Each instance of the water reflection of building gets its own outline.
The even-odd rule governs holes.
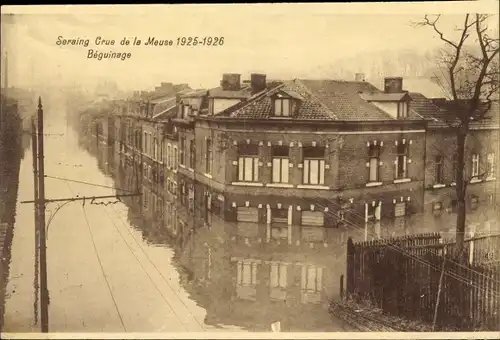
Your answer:
[[[214,212],[224,208],[217,196],[204,198],[213,211],[207,214],[205,210],[193,211],[198,205],[186,205],[186,200],[194,198],[181,194],[177,200],[166,190],[154,190],[139,176],[141,164],[127,166],[120,160],[113,165],[114,155],[102,149],[107,147],[90,142],[92,152],[101,164],[107,155],[108,168],[114,178],[116,187],[132,191],[140,189],[142,196],[126,197],[122,199],[129,209],[129,223],[140,231],[148,242],[172,248],[175,253],[173,260],[177,267],[182,285],[191,298],[208,311],[205,322],[215,326],[219,324],[238,326],[254,330],[269,330],[271,322],[280,321],[283,330],[301,331],[306,330],[333,330],[332,320],[327,311],[328,303],[340,294],[340,275],[345,274],[346,254],[345,244],[349,236],[357,240],[443,230],[454,223],[453,215],[415,215],[400,222],[396,219],[392,224],[373,221],[354,228],[348,225],[326,228],[320,225],[310,225],[290,224],[287,215],[280,216],[276,214],[271,223],[257,223],[250,218],[246,221],[226,221]]]

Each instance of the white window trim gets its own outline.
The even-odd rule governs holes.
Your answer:
[[[329,186],[321,185],[312,185],[300,184],[302,185],[297,185],[297,188],[302,189],[312,189],[325,190],[329,190],[330,188]]]
[[[367,182],[365,186],[368,187],[373,187],[380,186],[384,183],[380,182],[369,182],[368,184]]]
[[[266,184],[266,187],[283,188],[293,188],[294,186],[293,184],[283,183],[270,183]]]
[[[434,184],[433,187],[435,189],[442,188],[446,187],[446,184]]]
[[[411,182],[411,178],[402,178],[400,179],[396,179],[392,182],[396,184],[398,183],[402,183]]]
[[[230,184],[237,186],[245,186],[258,187],[262,187],[264,186],[263,183],[257,182],[233,182]]]
[[[480,163],[479,154],[473,154],[472,157],[472,174],[471,174],[473,178],[479,176],[479,171]],[[472,184],[472,181],[471,182]]]

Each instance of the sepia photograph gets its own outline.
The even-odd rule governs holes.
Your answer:
[[[236,4],[1,6],[0,217],[0,339],[52,338],[276,338],[499,339],[500,333],[500,101],[499,9],[496,1],[409,3],[358,3]]]

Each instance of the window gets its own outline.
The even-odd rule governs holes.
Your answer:
[[[274,109],[275,116],[287,117],[290,116],[291,103],[289,99],[275,99],[274,104],[275,104]]]
[[[402,179],[407,178],[407,156],[408,148],[406,144],[399,143],[397,147],[396,169],[396,178],[398,179]]]
[[[303,150],[304,163],[303,166],[303,184],[324,185],[325,169],[325,148],[321,147],[304,147]]]
[[[476,196],[472,196],[471,199],[470,206],[471,210],[476,210],[478,206],[479,202],[479,198]]]
[[[370,203],[365,203],[365,221],[368,222],[375,221],[376,219],[378,220],[380,219],[379,212],[376,210],[380,207],[372,202],[368,202]]]
[[[190,108],[189,105],[183,105],[182,117],[183,119],[187,119],[188,117]]]
[[[178,169],[178,151],[177,146],[174,146],[173,151],[173,169],[176,170]]]
[[[212,151],[213,153],[212,146],[212,142],[210,138],[206,139],[206,144],[205,163],[205,173],[210,174],[212,173],[212,158],[213,156]]]
[[[143,153],[147,154],[147,132],[144,132],[144,137],[142,145],[143,149]]]
[[[324,226],[324,213],[320,211],[302,211],[301,216],[301,225],[306,226]]]
[[[488,165],[487,170],[487,177],[490,178],[494,178],[495,176],[495,157],[494,153],[489,153],[487,156],[487,161]]]
[[[238,146],[238,181],[250,182],[255,181],[256,183],[259,179],[259,171],[258,146],[253,144],[242,144]]]
[[[208,107],[209,115],[213,115],[214,113],[214,99],[209,99],[208,102]]]
[[[237,268],[237,286],[255,286],[257,283],[257,262],[238,261]]]
[[[157,140],[155,136],[153,139],[153,159],[157,160],[158,159],[157,146]]]
[[[472,177],[476,177],[479,176],[479,154],[473,154],[472,157]]]
[[[163,139],[160,143],[160,150],[159,148],[160,154],[160,162],[162,162],[163,164],[164,158],[164,144]]]
[[[238,207],[237,210],[237,221],[240,222],[250,222],[257,223],[259,219],[258,210],[258,208],[248,207]]]
[[[288,222],[288,209],[271,209],[271,222],[274,223],[283,224],[287,224]]]
[[[379,180],[379,165],[380,149],[378,146],[374,145],[370,145],[369,150],[369,181],[372,182],[378,182]]]
[[[287,287],[287,266],[283,264],[275,263],[271,263],[270,266],[270,286],[273,288],[283,288],[283,289]]]
[[[404,101],[402,101],[398,103],[398,110],[397,117],[399,118],[403,118],[408,117],[408,103]]]
[[[179,162],[181,165],[185,165],[185,151],[186,139],[185,137],[181,137],[180,141],[179,158]]]
[[[435,176],[435,180],[437,184],[439,184],[443,183],[443,159],[444,157],[440,155],[439,155],[435,157],[435,172],[436,170]]]
[[[169,143],[167,146],[167,163],[166,161],[167,168],[170,168],[172,165],[171,149],[171,145]]]
[[[195,167],[195,144],[194,140],[191,140],[190,142],[189,153],[190,163],[189,165],[191,169],[194,169]]]
[[[395,217],[401,217],[406,215],[406,204],[405,202],[395,203],[395,214],[394,212]]]
[[[289,147],[285,146],[272,146],[272,182],[277,183],[288,183],[289,179]]]
[[[309,266],[302,266],[302,274],[301,287],[303,291],[311,292],[315,293],[317,292],[321,292],[322,288],[322,277],[323,269],[315,266],[311,265]]]

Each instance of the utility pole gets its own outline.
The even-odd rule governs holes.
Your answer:
[[[39,216],[39,204],[35,203],[34,215],[35,225],[35,258],[34,281],[34,324],[36,325],[38,322],[38,312],[39,290],[39,231],[40,227]],[[38,185],[38,165],[37,136],[35,119],[33,116],[31,120],[32,130],[32,144],[34,188],[34,195],[35,201],[39,201]]]
[[[38,287],[40,291],[40,309],[41,333],[48,333],[49,323],[48,309],[50,301],[49,296],[47,275],[46,232],[46,225],[45,208],[46,204],[56,202],[61,202],[84,201],[88,200],[92,202],[97,199],[116,198],[141,195],[142,193],[106,195],[103,196],[75,197],[50,199],[45,198],[44,148],[44,119],[41,97],[38,97],[38,107],[37,122],[38,128],[36,132],[35,118],[32,118],[32,136],[34,183],[34,200],[28,201],[21,201],[20,203],[35,203],[35,236],[36,234],[35,258],[35,325],[38,321]],[[39,271],[38,267],[37,255],[39,255]],[[40,279],[38,286],[38,275]]]
[[[38,168],[39,200],[38,206],[39,210],[39,223],[40,269],[40,294],[41,312],[41,329],[42,333],[47,333],[49,321],[48,316],[49,294],[48,290],[47,269],[46,240],[45,209],[45,185],[44,162],[44,121],[41,97],[39,97],[38,104]]]

